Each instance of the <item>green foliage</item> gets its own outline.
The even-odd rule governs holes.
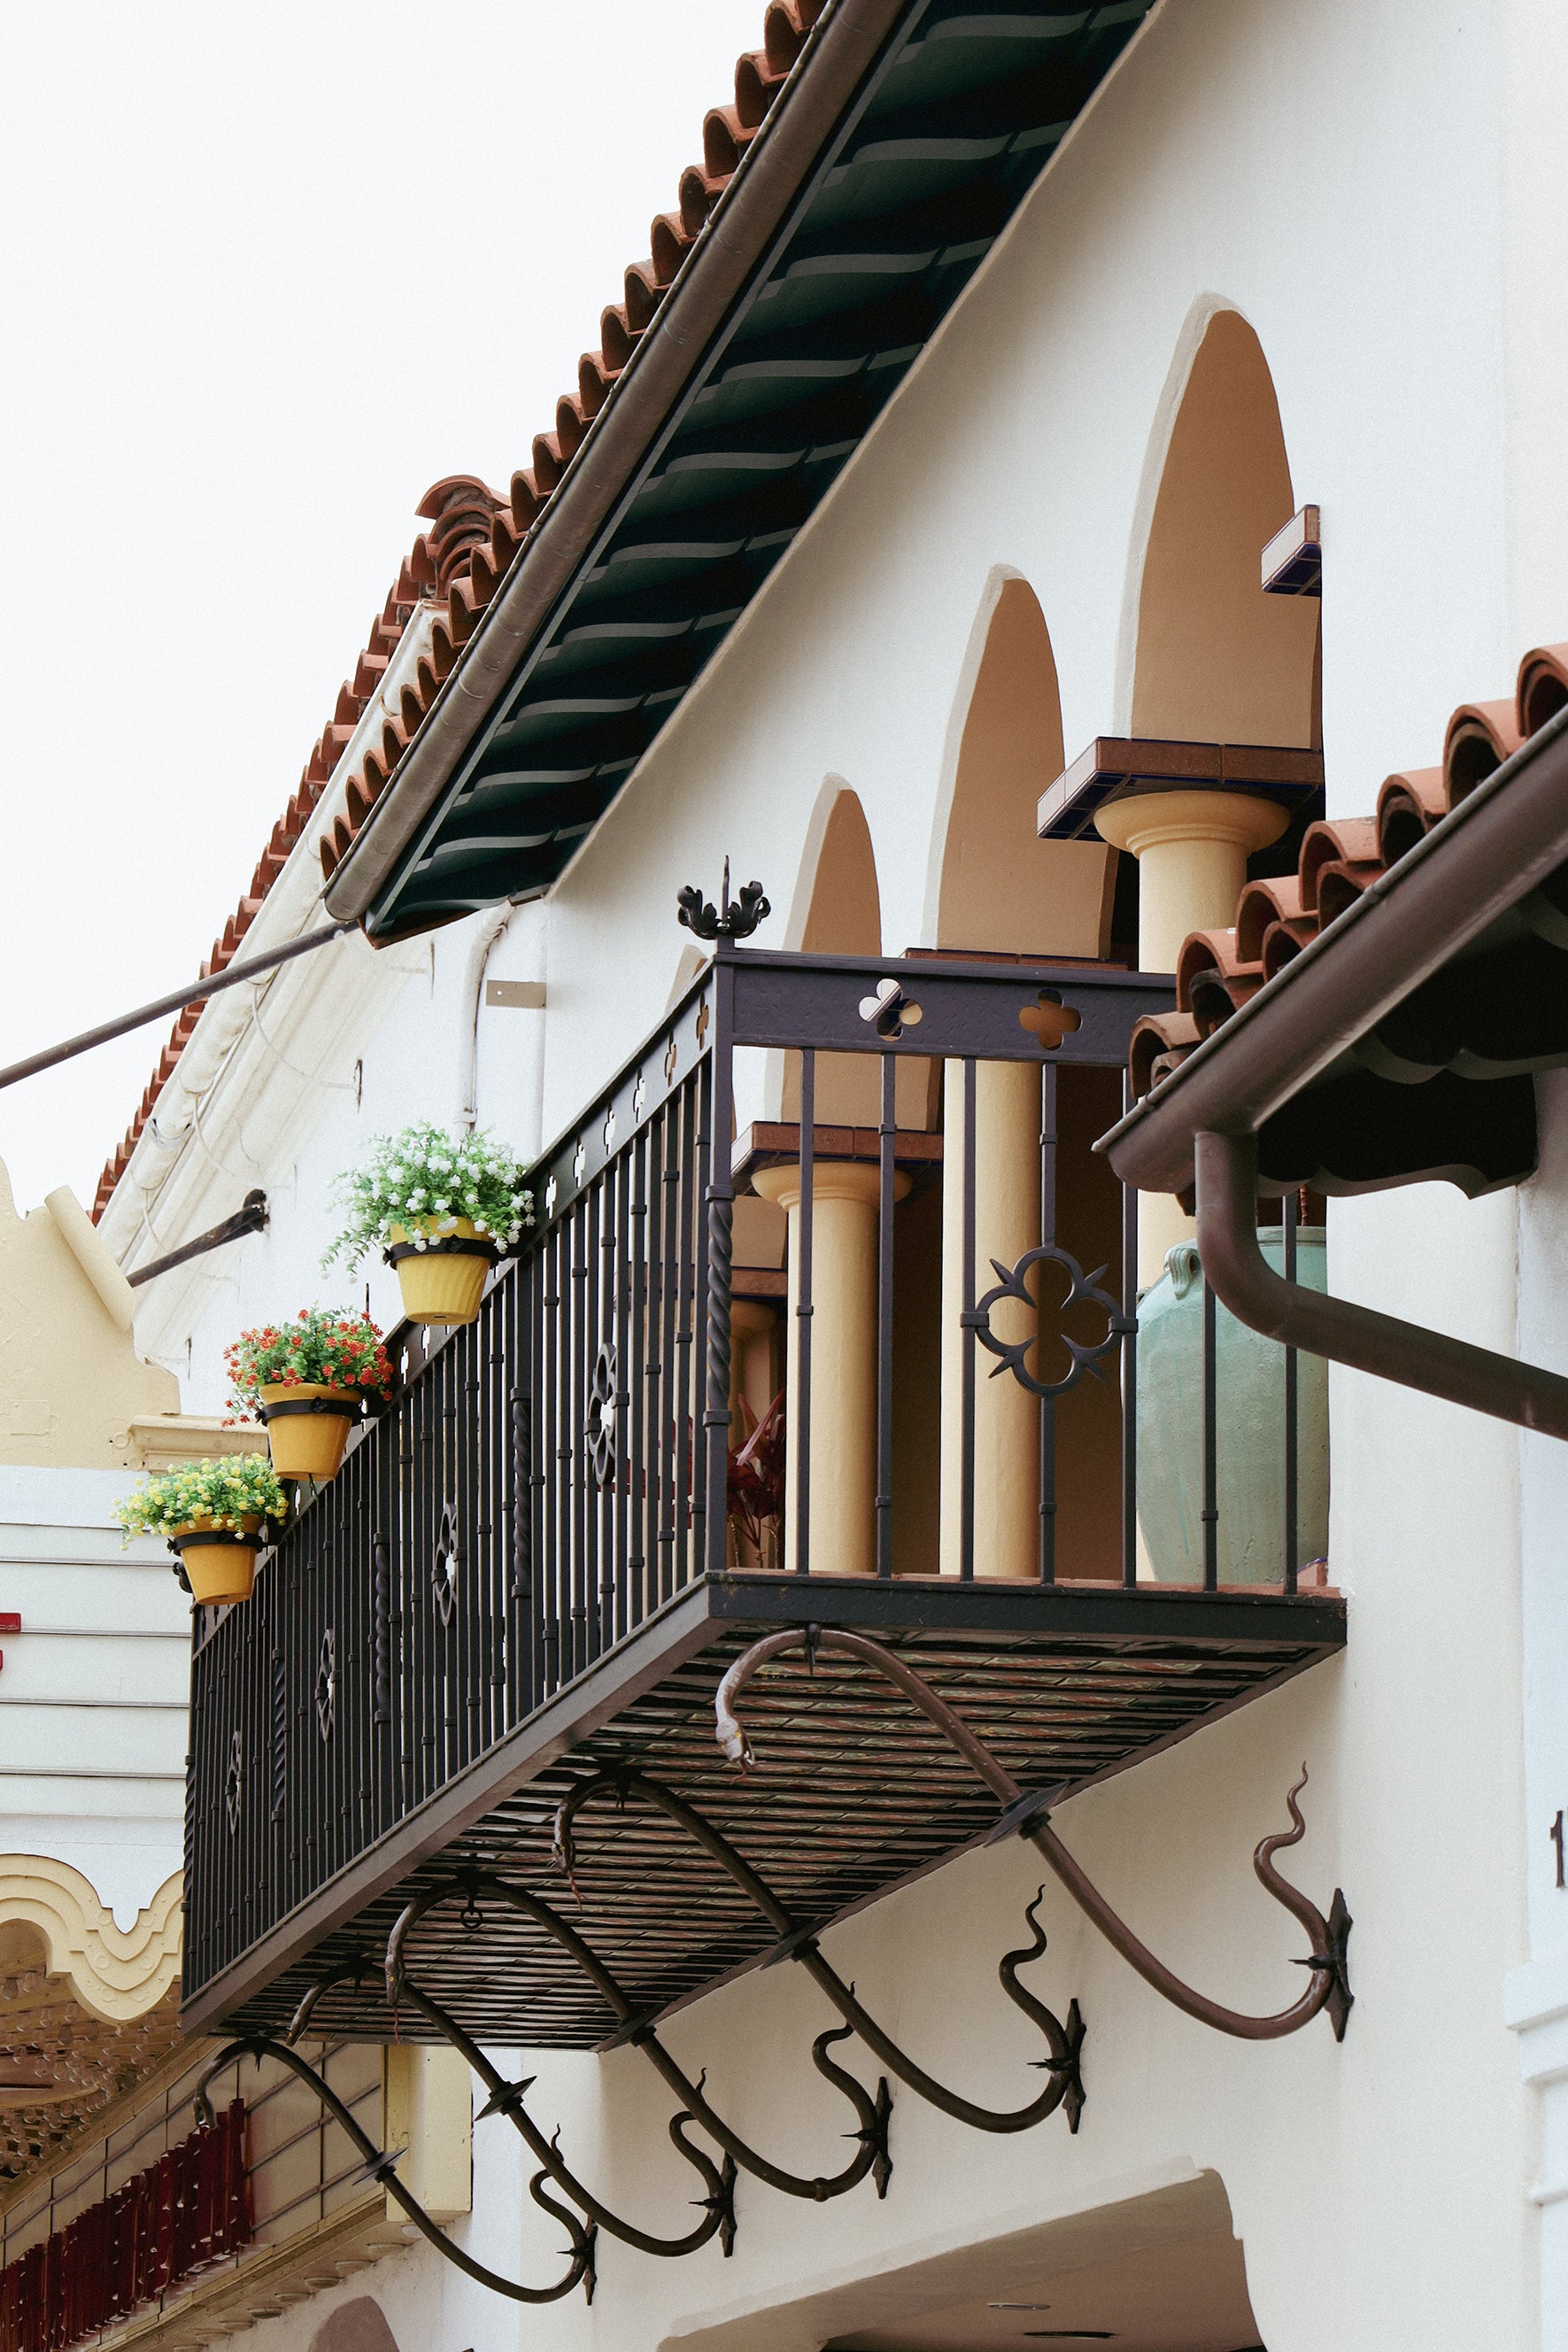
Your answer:
[[[260,1455],[230,1455],[181,1465],[146,1477],[114,1509],[127,1538],[138,1534],[173,1534],[197,1521],[229,1530],[238,1530],[245,1517],[284,1518],[287,1507],[286,1493],[268,1460]]]
[[[418,1248],[453,1232],[463,1218],[503,1247],[514,1244],[525,1223],[532,1223],[532,1197],[523,1182],[525,1170],[513,1152],[488,1130],[450,1132],[430,1122],[418,1122],[395,1136],[374,1139],[367,1161],[336,1179],[335,1195],[346,1211],[346,1223],[323,1257],[324,1267],[341,1258],[350,1273],[371,1251],[384,1247],[401,1226]]]
[[[389,1398],[396,1386],[396,1374],[382,1343],[380,1328],[368,1318],[332,1308],[301,1309],[293,1322],[246,1330],[225,1354],[232,1386],[231,1409],[235,1417],[258,1419],[262,1386],[318,1386],[345,1391],[366,1391]]]

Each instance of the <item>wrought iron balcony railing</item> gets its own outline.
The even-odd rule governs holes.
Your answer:
[[[1165,982],[1110,967],[764,955],[721,944],[716,962],[535,1172],[537,1223],[493,1279],[476,1321],[437,1345],[264,1561],[253,1601],[200,1624],[193,1655],[184,1992],[187,2022],[276,2030],[313,1985],[326,2030],[383,2036],[395,2028],[372,1962],[402,1906],[451,1873],[548,1862],[554,1808],[597,1773],[646,1767],[710,1806],[806,1918],[827,1920],[986,1828],[985,1796],[898,1718],[852,1662],[781,1661],[749,1694],[754,1717],[782,1706],[768,1769],[794,1774],[789,1817],[747,1807],[713,1746],[713,1688],[757,1634],[815,1624],[862,1629],[903,1647],[956,1706],[969,1706],[1022,1785],[1082,1786],[1312,1664],[1343,1643],[1338,1596],[1296,1587],[1326,1505],[1326,1465],[1312,1376],[1217,1315],[1183,1241],[1140,1269],[1137,1211],[1091,1146],[1117,1116],[1132,1024],[1170,1001]],[[633,1952],[648,2015],[767,1948],[768,1927],[720,1886],[661,1909],[648,1877],[682,1870],[664,1824],[626,1821],[578,1846],[578,1895],[622,1958]],[[566,1981],[524,1923],[495,1916],[443,1994],[481,2039],[593,2044],[620,2022],[591,1984]],[[1276,1234],[1288,1259],[1318,1244],[1296,1231],[1293,1202]],[[832,1754],[810,1751],[819,1710]]]

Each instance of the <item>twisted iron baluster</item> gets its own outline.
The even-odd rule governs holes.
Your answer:
[[[576,1788],[557,1811],[555,1853],[570,1871],[574,1859],[573,1823],[591,1797],[607,1790],[628,1794],[637,1790],[682,1826],[746,1893],[779,1932],[780,1946],[774,1957],[798,1960],[873,2053],[924,2099],[972,2127],[998,2134],[1027,2130],[1062,2105],[1075,2131],[1083,2103],[1079,2058],[1084,2031],[1074,2002],[1066,2028],[1016,1980],[1017,1967],[1043,1954],[1046,1942],[1030,1909],[1028,1916],[1036,1938],[1034,1948],[1008,1954],[998,1969],[1004,1991],[1042,2031],[1051,2056],[1035,2063],[1045,2067],[1050,2078],[1037,2098],[1017,2110],[1000,2111],[983,2106],[942,2085],[896,2044],[824,1958],[810,1928],[798,1925],[768,1885],[726,1838],[685,1801],[663,1784],[626,1768],[598,1775]]]
[[[367,2174],[381,2183],[418,2230],[447,2261],[484,2286],[516,2302],[533,2305],[559,2301],[581,2283],[591,2301],[594,2284],[594,2228],[541,2193],[543,2175],[537,2175],[529,2187],[535,2200],[566,2223],[573,2248],[569,2270],[561,2281],[549,2287],[534,2287],[506,2278],[475,2259],[445,2235],[396,2175],[397,2156],[379,2148],[319,2073],[289,2046],[265,2036],[253,2036],[229,2042],[206,2064],[193,2100],[198,2122],[209,2128],[214,2120],[207,2086],[227,2064],[246,2055],[274,2057],[310,2087],[363,2158]]]
[[[1296,1800],[1307,1779],[1306,1767],[1287,1798],[1293,1828],[1261,1840],[1254,1853],[1254,1870],[1264,1888],[1299,1921],[1312,1940],[1309,1986],[1299,2000],[1279,2012],[1260,2017],[1230,2010],[1185,1984],[1152,1953],[1111,1908],[1051,1827],[1039,1792],[1025,1792],[967,1725],[915,1671],[874,1639],[842,1630],[815,1626],[772,1634],[758,1642],[729,1667],[716,1694],[716,1736],[727,1758],[745,1769],[752,1760],[751,1744],[734,1713],[735,1702],[753,1674],[767,1661],[795,1646],[832,1647],[862,1659],[887,1676],[940,1730],[1006,1808],[1030,1808],[1019,1824],[1084,1911],[1124,1959],[1172,2004],[1217,2030],[1248,2040],[1277,2039],[1296,2032],[1326,2008],[1337,2040],[1342,2040],[1354,1998],[1349,1986],[1346,1953],[1352,1922],[1342,1890],[1336,1889],[1328,1917],[1272,1868],[1273,1853],[1300,1842],[1305,1828]]]

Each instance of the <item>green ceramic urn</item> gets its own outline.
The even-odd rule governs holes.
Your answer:
[[[1197,1244],[1186,1242],[1167,1252],[1165,1274],[1140,1302],[1137,1345],[1137,1504],[1147,1572],[1159,1582],[1200,1584],[1203,1577],[1203,1278]],[[1284,1571],[1285,1485],[1284,1349],[1238,1322],[1222,1305],[1217,1307],[1217,1483],[1218,1581],[1223,1584],[1276,1583]],[[1329,1490],[1327,1364],[1322,1357],[1297,1353],[1297,1563],[1302,1564],[1327,1554]],[[1325,1234],[1322,1226],[1304,1226],[1297,1233],[1296,1279],[1304,1286],[1326,1290]],[[1283,1234],[1278,1226],[1259,1229],[1259,1244],[1269,1265],[1282,1273]]]

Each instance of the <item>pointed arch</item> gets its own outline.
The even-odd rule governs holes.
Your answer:
[[[1129,732],[1145,738],[1312,746],[1321,740],[1318,693],[1318,602],[1264,593],[1259,562],[1265,543],[1293,512],[1294,496],[1277,397],[1263,349],[1251,325],[1234,309],[1205,296],[1187,323],[1152,442],[1140,509],[1148,516],[1133,611]]]
[[[807,835],[786,932],[786,946],[803,952],[876,955],[882,951],[880,895],[873,845],[860,797],[840,776],[829,774],[820,791]]]
[[[1022,574],[999,566],[988,583],[960,685],[961,724],[950,729],[950,776],[938,814],[932,930],[940,948],[1092,957],[1103,952],[1110,913],[1111,856],[1100,843],[1043,844],[1037,837],[1037,801],[1065,765],[1058,677],[1049,629],[1035,593]]]

